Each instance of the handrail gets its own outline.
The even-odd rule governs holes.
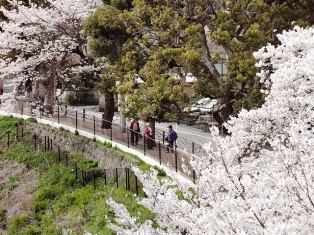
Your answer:
[[[111,126],[116,126],[120,128],[128,128],[129,125],[123,126],[119,124],[112,122],[108,120],[102,119],[102,114],[100,113],[92,113],[89,111],[84,109],[73,107],[69,108],[68,106],[67,109],[67,115],[74,117],[76,117],[76,111],[79,119],[79,117],[81,117],[86,120],[90,120],[93,121],[93,116],[98,121],[103,121],[111,123]],[[202,145],[200,145],[194,142],[179,136],[178,137],[177,141],[178,149],[179,149],[190,152],[191,154],[195,154],[201,156],[202,156],[207,153],[206,152]],[[154,141],[159,141],[164,143],[164,139],[162,138],[166,135],[164,131],[159,129],[155,128],[155,133],[159,133],[159,135],[155,134]],[[140,125],[140,129],[142,129],[142,131],[144,126],[141,122]],[[187,150],[191,149],[191,151]]]

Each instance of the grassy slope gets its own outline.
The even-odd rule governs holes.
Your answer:
[[[140,221],[148,219],[154,220],[154,215],[145,208],[137,204],[137,197],[131,192],[124,190],[124,186],[121,182],[119,189],[114,185],[105,185],[103,180],[98,180],[96,190],[91,184],[83,188],[76,179],[72,168],[59,164],[53,162],[55,152],[44,152],[34,153],[31,149],[30,145],[22,142],[11,145],[11,148],[0,154],[0,158],[24,164],[29,171],[35,169],[40,175],[40,180],[34,193],[34,201],[31,206],[32,209],[21,215],[14,216],[10,221],[6,221],[6,213],[4,209],[0,207],[0,223],[7,222],[7,234],[50,234],[82,234],[86,231],[99,234],[116,234],[105,226],[109,220],[114,218],[114,213],[105,202],[110,196],[116,201],[124,204],[131,214],[139,216]],[[0,119],[0,134],[13,125],[16,119],[6,117]],[[150,167],[139,160],[140,169],[147,169]]]

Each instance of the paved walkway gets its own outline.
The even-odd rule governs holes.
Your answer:
[[[167,145],[161,141],[154,141],[154,145],[153,150],[148,150],[147,145],[147,140],[145,137],[141,138],[137,145],[132,145],[130,136],[131,138],[130,130],[126,130],[124,127],[124,132],[121,131],[121,127],[116,124],[112,124],[112,129],[101,129],[101,121],[98,117],[85,115],[85,118],[81,117],[76,117],[77,114],[75,113],[68,112],[67,115],[50,117],[46,116],[41,116],[42,119],[48,120],[57,123],[65,125],[77,129],[79,133],[80,130],[88,132],[96,136],[100,136],[105,138],[111,141],[121,144],[142,154],[153,159],[161,165],[163,165],[174,171],[179,172],[184,176],[194,181],[195,177],[194,172],[190,164],[191,158],[195,158],[196,156],[188,153],[179,149],[175,149],[174,152],[167,153],[166,151]],[[19,114],[27,115],[31,116],[30,109],[24,108]],[[188,172],[184,171],[182,165],[185,164]]]
[[[131,134],[129,130],[124,131],[126,132],[121,132],[121,127],[115,124],[113,124],[111,129],[102,129],[100,120],[95,118],[95,125],[93,120],[86,118],[84,120],[78,118],[76,122],[76,117],[67,114],[67,116],[59,118],[59,123],[75,128],[77,127],[78,131],[81,130],[86,131],[95,135],[100,136],[112,141],[122,144],[143,154],[156,160],[159,164],[164,165],[171,169],[182,173],[186,175],[182,167],[183,163],[185,163],[192,173],[193,172],[192,168],[189,163],[192,155],[184,151],[177,149],[172,153],[171,150],[168,154],[166,151],[166,145],[160,141],[155,141],[154,144],[153,150],[148,150],[147,145],[147,140],[145,137],[141,138],[137,145],[132,145],[131,140]],[[193,175],[189,176],[189,177],[193,178]]]

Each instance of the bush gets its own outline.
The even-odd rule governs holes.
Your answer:
[[[21,216],[17,216],[13,217],[13,218],[9,226],[9,231],[8,233],[9,235],[24,234],[23,232],[27,226],[30,222],[30,220],[28,216],[26,215],[19,215]]]
[[[65,100],[67,104],[71,105],[84,104],[89,103],[87,102],[88,98],[88,93],[80,91],[81,92],[74,93],[76,94],[70,93],[65,96]]]
[[[6,216],[7,210],[3,209],[5,208],[0,207],[0,228],[4,229],[6,227],[7,219],[7,214]]]
[[[87,172],[98,171],[101,169],[98,166],[98,162],[96,161],[86,159],[86,158],[79,154],[70,154],[69,156],[75,159],[79,168]]]
[[[33,123],[37,123],[37,119],[35,117],[31,117],[26,120]]]
[[[77,103],[77,101],[73,93],[70,93],[66,95],[65,98],[66,103],[70,105],[76,105]]]
[[[153,168],[158,171],[157,176],[163,177],[166,176],[166,172],[162,169],[156,166],[153,167]]]
[[[106,148],[112,148],[112,143],[110,142],[106,142],[105,140],[104,145]]]

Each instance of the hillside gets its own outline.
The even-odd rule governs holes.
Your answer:
[[[87,173],[94,172],[98,169],[97,162],[85,159],[83,155],[70,153],[61,156],[62,159],[66,156],[67,161],[60,161],[60,156],[57,152],[45,149],[37,138],[39,146],[33,151],[34,141],[34,135],[25,129],[23,138],[19,137],[17,142],[13,134],[16,130],[16,122],[21,122],[21,120],[5,117],[0,119],[0,143],[1,147],[0,156],[0,234],[8,235],[67,234],[84,234],[88,232],[95,234],[116,234],[110,229],[106,227],[107,223],[115,218],[115,214],[105,202],[111,197],[116,201],[124,204],[129,209],[130,213],[140,215],[140,222],[148,218],[154,220],[154,215],[144,207],[138,205],[135,190],[135,173],[130,172],[127,182],[122,170],[115,168],[110,177],[105,180],[101,174],[91,180]],[[10,148],[6,146],[7,136],[5,131],[13,127],[10,137]],[[85,180],[79,177],[78,166],[85,171]],[[137,159],[137,163],[140,167],[148,169],[150,167]],[[142,197],[144,192],[139,188],[137,193]],[[107,177],[109,177],[110,170],[107,170]],[[120,150],[112,148],[112,152]],[[104,144],[98,143],[104,148]],[[73,135],[71,132],[66,134]]]

